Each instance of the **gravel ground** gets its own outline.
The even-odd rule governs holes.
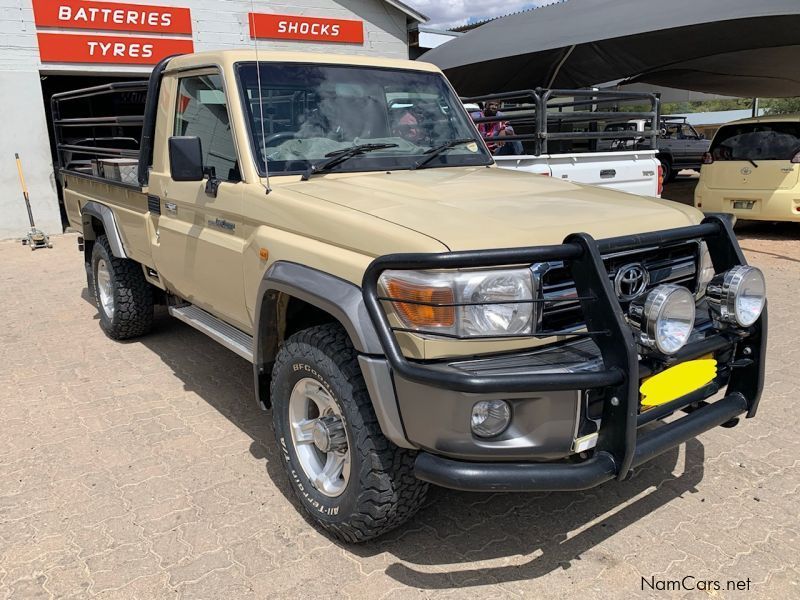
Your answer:
[[[652,585],[662,597],[767,598],[800,597],[800,476],[796,370],[800,320],[795,300],[800,279],[800,225],[755,225],[741,228],[741,242],[750,261],[766,271],[770,297],[770,334],[767,383],[758,417],[732,429],[716,429],[647,464],[628,483],[610,483],[583,493],[481,495],[434,490],[426,507],[407,526],[375,542],[351,547],[334,543],[302,519],[287,483],[266,415],[254,406],[250,365],[181,323],[162,315],[150,336],[120,345],[102,335],[85,287],[82,262],[73,236],[55,236],[53,249],[32,252],[13,242],[0,242],[0,302],[3,318],[0,351],[0,598],[277,598],[580,597],[653,597]],[[709,591],[677,591],[675,581]]]

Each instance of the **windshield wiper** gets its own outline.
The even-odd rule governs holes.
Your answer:
[[[746,159],[755,167],[758,168],[759,166],[754,160],[749,158],[750,159]]]
[[[443,152],[456,146],[472,142],[472,143],[476,143],[474,138],[458,138],[433,147],[424,152],[424,156],[411,167],[412,170],[420,168],[428,164],[429,163]]]
[[[306,171],[302,177],[303,181],[307,180],[311,175],[327,171],[353,157],[374,151],[379,150],[397,147],[397,143],[366,143],[330,152],[325,155],[328,160],[319,165],[313,165]]]

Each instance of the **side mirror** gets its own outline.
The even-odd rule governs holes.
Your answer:
[[[204,175],[201,141],[199,137],[195,136],[171,136],[168,141],[168,146],[171,174],[173,181],[203,181]]]
[[[698,139],[703,140],[707,139],[706,138],[706,135],[704,133],[700,133],[699,135],[698,133]]]

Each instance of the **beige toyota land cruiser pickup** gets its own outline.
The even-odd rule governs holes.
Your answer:
[[[422,504],[428,484],[473,491],[583,490],[613,479],[624,480],[639,464],[713,427],[736,425],[739,415],[755,416],[763,384],[766,336],[765,281],[759,269],[748,267],[727,220],[686,206],[498,168],[454,91],[439,70],[425,63],[338,56],[228,51],[171,57],[158,64],[148,81],[119,83],[55,95],[52,106],[60,160],[59,175],[71,227],[80,232],[90,290],[97,302],[101,327],[113,340],[141,336],[151,330],[155,303],[253,363],[256,401],[270,411],[289,480],[307,513],[334,536],[352,542],[368,540],[406,521]],[[132,115],[130,100],[147,92],[143,111]]]

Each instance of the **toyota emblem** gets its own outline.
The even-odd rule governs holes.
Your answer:
[[[615,290],[617,295],[621,301],[630,301],[638,297],[645,292],[649,284],[650,280],[649,272],[639,263],[622,266],[618,271],[614,279]]]
[[[740,171],[741,174],[745,176],[747,176],[751,174],[752,173],[752,169],[749,167],[743,167]]]

